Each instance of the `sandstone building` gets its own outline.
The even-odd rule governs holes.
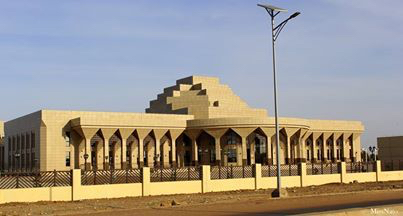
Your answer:
[[[397,169],[403,169],[403,136],[392,136],[390,137],[378,137],[377,141],[378,151],[378,159],[382,161],[382,168],[386,170]]]
[[[269,164],[276,164],[276,154],[274,118],[268,116],[266,110],[251,108],[226,85],[220,83],[218,79],[213,77],[191,76],[177,81],[176,85],[164,89],[143,113],[94,112],[42,110],[4,123],[4,160],[6,169],[17,170],[35,169],[46,170],[68,170],[73,168],[90,169],[118,169],[130,167],[136,168],[144,166],[155,167],[187,166],[204,164],[219,165],[247,165],[256,163]],[[364,130],[362,123],[357,121],[318,120],[295,118],[280,118],[280,129],[281,163],[296,163],[301,161],[322,162],[337,161],[360,161],[360,136]]]

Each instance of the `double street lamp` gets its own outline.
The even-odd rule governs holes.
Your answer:
[[[277,174],[277,190],[274,191],[272,195],[276,197],[281,197],[281,176],[280,155],[280,145],[279,132],[278,109],[277,85],[276,70],[275,45],[276,40],[284,27],[288,21],[298,16],[301,12],[296,12],[276,26],[274,22],[275,17],[281,12],[286,12],[288,10],[277,7],[271,5],[263,4],[258,4],[258,6],[264,8],[270,16],[271,18],[272,43],[273,70],[274,90],[274,95],[275,117],[275,121],[276,143],[276,152]]]

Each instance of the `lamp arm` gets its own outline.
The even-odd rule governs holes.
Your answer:
[[[289,19],[286,20],[281,23],[275,28],[273,30],[275,31],[274,40],[275,41],[276,41],[279,35],[284,27],[287,23]]]

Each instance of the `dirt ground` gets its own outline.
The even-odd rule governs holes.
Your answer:
[[[272,190],[267,190],[245,191],[240,191],[200,194],[159,196],[110,199],[89,200],[70,202],[48,202],[26,203],[13,203],[0,205],[0,215],[63,215],[94,214],[107,215],[113,212],[117,212],[121,211],[126,213],[130,212],[134,213],[149,212],[158,209],[168,210],[171,209],[182,209],[182,214],[186,209],[190,210],[214,205],[227,206],[233,203],[247,203],[252,201],[256,204],[263,202],[273,202],[278,200],[269,198]],[[394,192],[388,196],[403,198],[403,181],[391,181],[393,182],[334,184],[330,184],[318,186],[287,188],[288,194],[290,198],[286,198],[290,201],[299,197],[311,197],[326,194],[348,193],[364,191],[373,191]],[[368,199],[375,195],[367,195]],[[281,204],[287,207],[287,203]],[[176,212],[175,215],[181,215]]]

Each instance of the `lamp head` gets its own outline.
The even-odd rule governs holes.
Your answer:
[[[299,14],[300,16],[300,12],[296,12],[290,16],[289,19],[292,19],[298,16]]]

